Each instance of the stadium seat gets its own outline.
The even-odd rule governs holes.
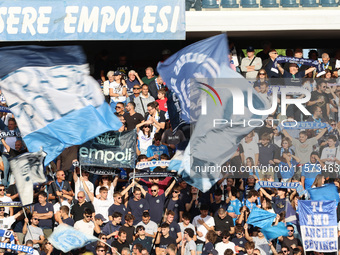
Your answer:
[[[299,6],[296,2],[296,0],[281,0],[281,6],[286,8],[295,7],[299,7]]]
[[[221,6],[224,8],[239,8],[239,4],[236,3],[236,0],[222,0],[221,2]]]
[[[315,1],[317,0],[301,0],[300,3],[302,7],[317,7],[320,5]]]
[[[219,8],[219,5],[216,0],[202,0],[202,7],[205,8]]]
[[[241,0],[241,6],[244,8],[258,8],[259,6],[256,2],[256,0]]]
[[[335,1],[337,0],[320,0],[320,3],[322,7],[336,7],[340,4]]]
[[[274,8],[279,7],[279,5],[276,0],[261,0],[261,6],[267,8]]]

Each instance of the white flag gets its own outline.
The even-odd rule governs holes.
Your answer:
[[[17,187],[21,201],[24,206],[33,203],[33,184],[38,183],[45,182],[46,178],[44,174],[43,162],[46,155],[46,152],[42,151],[31,153],[25,153],[15,158],[10,161],[10,166],[14,175]]]

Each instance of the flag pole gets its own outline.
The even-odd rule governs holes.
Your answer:
[[[33,238],[33,236],[30,230],[29,225],[30,227],[29,221],[29,219],[28,222],[27,228],[32,238]],[[28,219],[27,214],[26,213],[24,207],[22,207],[23,212],[26,219]],[[33,217],[33,212],[32,215]]]
[[[133,173],[133,177],[132,180],[133,178],[132,182],[136,181],[135,180],[136,168],[134,168]],[[132,188],[132,194],[134,191],[134,185]]]
[[[99,239],[99,241],[103,243],[112,249],[115,248],[115,249],[117,248],[113,247],[107,243]],[[114,251],[119,255],[122,255],[117,251],[119,250]]]

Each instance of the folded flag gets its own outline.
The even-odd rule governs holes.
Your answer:
[[[271,227],[272,224],[276,217],[276,214],[267,211],[256,207],[254,207],[250,214],[248,218],[247,223],[260,228],[266,228]]]
[[[71,250],[83,247],[88,244],[92,242],[94,242],[98,240],[99,239],[95,237],[90,235],[85,234],[65,224],[62,224],[55,228],[51,236],[48,237],[48,239],[55,248],[64,252],[65,253],[71,251]]]
[[[44,174],[43,162],[46,155],[46,153],[42,151],[31,153],[25,153],[18,156],[13,159],[9,162],[16,181],[16,185],[18,190],[21,201],[23,206],[33,203],[33,183],[41,183],[46,181],[46,178]]]
[[[6,98],[7,103],[11,111],[15,116],[24,140],[29,151],[34,152],[43,147],[46,153],[45,166],[55,159],[64,149],[73,145],[79,145],[105,132],[119,129],[122,124],[118,118],[113,114],[108,104],[104,102],[104,97],[97,82],[89,74],[89,69],[86,63],[86,58],[80,47],[76,46],[53,47],[31,46],[15,46],[0,48],[0,58],[7,60],[0,62],[1,89]]]
[[[277,238],[281,236],[288,236],[288,230],[285,224],[286,223],[280,222],[277,225],[266,228],[261,229],[261,231],[267,240],[271,240]]]
[[[336,200],[336,202],[339,202],[339,195],[337,187],[332,183],[328,183],[330,184],[324,184],[326,185],[317,188],[313,188],[307,189],[308,192],[310,196],[310,200],[320,201],[325,200]]]

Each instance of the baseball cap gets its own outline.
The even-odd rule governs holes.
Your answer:
[[[115,71],[114,74],[114,76],[122,75],[123,74],[119,71]]]
[[[254,52],[255,51],[253,46],[248,46],[247,51],[248,52]]]
[[[96,214],[95,217],[95,219],[99,219],[103,221],[105,221],[105,219],[102,214]]]

